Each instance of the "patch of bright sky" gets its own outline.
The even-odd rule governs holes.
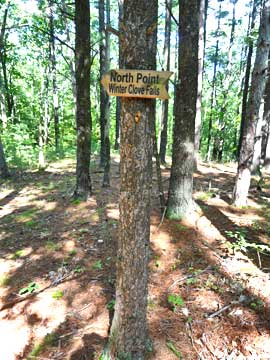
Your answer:
[[[22,11],[26,14],[31,15],[38,12],[37,0],[16,0],[16,2],[21,11]]]

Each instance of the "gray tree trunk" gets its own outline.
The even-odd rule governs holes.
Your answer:
[[[119,149],[120,139],[120,127],[121,107],[121,101],[120,97],[117,97],[116,100],[116,116],[115,135],[115,140],[114,149],[117,150]],[[123,19],[123,0],[118,0],[118,9],[119,13],[118,20],[118,27],[120,30],[121,22]],[[119,61],[118,61],[120,70],[122,67],[122,61],[121,48],[120,37],[119,40],[119,47],[118,45],[119,51]]]
[[[163,67],[164,71],[170,71],[170,50],[171,28],[171,17],[170,10],[172,6],[172,0],[165,0],[166,13],[165,20],[165,35],[164,39],[163,58]],[[169,100],[167,99],[162,101],[161,122],[160,145],[160,150],[159,154],[161,163],[164,164],[166,163],[167,136],[168,128],[168,114]],[[167,90],[169,89],[168,83],[166,86]]]
[[[209,126],[208,130],[207,151],[207,155],[206,160],[209,161],[211,160],[211,145],[212,137],[213,117],[213,109],[215,105],[216,99],[216,85],[217,67],[218,63],[219,43],[219,37],[217,37],[216,46],[215,45],[214,65],[213,72],[212,85],[211,96],[209,113],[210,111]],[[216,31],[217,36],[219,36],[220,29],[222,5],[220,1],[219,12],[218,23]]]
[[[268,64],[268,74],[267,81],[265,89],[264,102],[263,124],[262,131],[262,139],[261,158],[262,162],[265,168],[268,170],[270,169],[270,64]]]
[[[55,143],[55,151],[58,152],[60,151],[60,140],[59,117],[59,100],[58,96],[57,75],[56,63],[55,44],[54,23],[53,4],[52,0],[49,0],[49,6],[50,12],[49,17],[50,39],[50,50],[51,72],[52,79],[53,101],[53,107],[54,121]]]
[[[179,14],[181,14],[179,21],[179,39],[181,39],[179,47],[179,82],[177,86],[176,101],[176,105],[173,144],[172,164],[169,191],[169,195],[167,211],[167,217],[179,219],[186,216],[193,208],[193,202],[192,198],[193,184],[194,148],[195,125],[198,77],[198,49],[200,0],[181,0],[179,7]]]
[[[254,151],[255,137],[256,128],[259,116],[260,106],[265,89],[268,64],[268,59],[270,44],[270,0],[266,0],[264,4],[261,17],[255,62],[252,77],[251,85],[246,114],[246,125],[243,132],[243,136],[239,159],[237,173],[233,195],[233,202],[237,207],[246,206],[251,177],[251,168]]]
[[[196,108],[195,129],[194,152],[195,150],[194,162],[194,166],[197,170],[199,155],[200,140],[200,136],[202,117],[202,102],[203,80],[204,57],[205,47],[205,29],[207,10],[206,4],[206,0],[201,0],[200,7],[199,31],[198,60],[198,90]]]
[[[146,358],[148,339],[148,330],[146,313],[147,307],[147,294],[150,222],[150,202],[152,175],[152,151],[151,124],[154,120],[155,114],[155,101],[150,99],[136,99],[122,98],[121,125],[121,143],[120,147],[121,161],[120,213],[117,266],[116,300],[115,311],[110,334],[110,351],[114,358],[124,359],[141,360]],[[121,43],[124,67],[128,69],[156,69],[156,61],[158,1],[152,0],[146,1],[124,0],[124,17],[121,26]]]
[[[239,159],[243,136],[245,126],[247,107],[247,103],[249,87],[251,69],[253,50],[253,41],[251,40],[250,39],[249,43],[247,56],[245,73],[244,80],[243,90],[242,101],[242,110],[241,117],[240,132],[238,148],[238,159]],[[258,4],[258,0],[254,0],[253,2],[253,6],[251,16],[251,20],[247,35],[250,36],[251,32],[254,30],[257,11]]]
[[[0,177],[6,179],[4,178],[8,178],[10,175],[6,161],[3,145],[0,136]]]
[[[104,156],[105,154],[104,161],[104,170],[103,183],[103,187],[110,187],[110,99],[106,92],[104,115]],[[105,50],[105,72],[109,71],[110,63],[110,32],[106,30],[105,45],[106,43]],[[106,0],[106,26],[110,26],[110,0]]]
[[[90,152],[91,146],[90,142],[91,138],[91,125],[90,102],[90,13],[89,0],[75,0],[75,62],[76,84],[76,114],[77,136],[77,153],[76,176],[76,187],[74,197],[87,199],[91,192],[91,181],[89,172],[90,162]]]

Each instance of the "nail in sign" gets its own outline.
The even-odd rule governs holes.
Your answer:
[[[173,72],[165,71],[139,70],[134,70],[120,69],[118,70],[111,70],[104,74],[101,81],[102,84],[109,96],[131,97],[146,98],[152,98],[169,99],[169,96],[166,87],[168,81]]]

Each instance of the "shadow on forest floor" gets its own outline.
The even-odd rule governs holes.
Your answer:
[[[118,218],[119,166],[117,161],[112,163],[112,183],[109,189],[102,189],[102,174],[97,167],[93,172],[94,193],[88,202],[73,201],[71,196],[74,185],[74,164],[68,160],[50,165],[44,172],[26,173],[4,185],[0,200],[1,211],[0,268],[1,273],[0,282],[1,309],[0,337],[4,339],[1,354],[2,359],[22,359],[40,357],[55,359],[98,359],[107,340],[114,302],[116,243]],[[269,287],[268,258],[261,255],[259,263],[257,253],[233,252],[229,245],[232,241],[227,232],[235,233],[246,229],[246,240],[258,244],[269,243],[269,235],[265,227],[266,222],[265,201],[259,198],[259,194],[252,194],[252,200],[257,202],[258,207],[238,210],[228,204],[234,174],[230,167],[208,169],[203,165],[195,178],[196,197],[201,210],[187,221],[178,222],[165,219],[161,224],[156,195],[157,189],[153,188],[153,205],[151,232],[151,249],[148,308],[149,328],[154,347],[153,359],[168,360],[175,358],[175,351],[181,353],[184,359],[237,358],[256,356],[263,359],[269,357],[269,330],[267,294]],[[183,299],[183,306],[175,306],[173,311],[168,299],[170,293]],[[8,345],[13,338],[18,339],[12,348]],[[219,310],[229,305],[227,309],[212,317]],[[169,172],[165,168],[163,176],[168,178]],[[208,192],[210,179],[212,192]]]

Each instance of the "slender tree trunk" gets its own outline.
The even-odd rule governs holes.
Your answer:
[[[262,162],[265,168],[268,170],[270,169],[270,140],[269,142],[270,136],[270,65],[268,62],[268,73],[266,85],[265,89],[264,102],[263,124],[262,131],[262,139],[261,156]]]
[[[43,169],[46,167],[45,150],[45,146],[47,141],[48,135],[49,116],[48,89],[48,80],[47,69],[45,69],[43,76],[42,89],[41,87],[40,98],[40,106],[41,112],[40,110],[39,135],[39,161],[38,165],[39,169]]]
[[[270,43],[270,0],[266,0],[262,12],[259,31],[259,35],[257,45],[256,55],[254,67],[252,75],[252,79],[248,103],[247,104],[246,118],[241,148],[235,185],[233,193],[233,201],[235,205],[240,207],[247,205],[247,198],[250,184],[251,174],[251,168],[254,151],[255,135],[256,127],[258,120],[261,101],[265,90],[267,70],[268,66],[268,59]]]
[[[194,163],[194,168],[197,169],[198,163],[199,152],[200,142],[200,136],[202,117],[202,102],[203,80],[204,57],[205,47],[205,33],[206,29],[205,28],[207,13],[207,6],[208,0],[201,0],[200,7],[199,31],[199,35],[198,56],[199,57],[198,64],[198,90],[196,108],[195,129],[194,152],[195,150]]]
[[[160,205],[161,213],[162,215],[165,209],[165,198],[164,193],[162,180],[162,176],[160,164],[160,156],[158,152],[157,138],[156,127],[155,118],[152,124],[152,130],[153,154],[156,161],[155,163],[156,167],[157,183],[159,195]]]
[[[170,71],[170,50],[171,28],[171,17],[170,10],[172,6],[172,0],[165,0],[166,15],[165,18],[165,35],[164,39],[163,58],[163,67],[164,71]],[[167,99],[162,101],[161,120],[160,148],[160,162],[164,165],[166,162],[166,153],[167,143],[168,121],[168,114],[169,100]],[[166,87],[168,92],[169,87],[167,83]]]
[[[6,179],[4,178],[8,178],[10,175],[6,161],[4,150],[1,138],[0,136],[0,177]]]
[[[251,167],[251,174],[255,174],[260,173],[261,154],[262,144],[262,131],[264,116],[263,118],[264,108],[264,101],[262,101],[260,107],[257,124],[256,126],[254,144],[254,152]]]
[[[195,125],[198,75],[198,51],[199,25],[200,0],[181,0],[179,6],[179,12],[180,16],[179,23],[179,39],[181,39],[179,47],[179,83],[177,87],[177,97],[174,130],[172,164],[169,191],[169,195],[167,211],[167,216],[171,218],[179,219],[186,216],[189,212],[193,210],[193,202],[192,198],[193,184],[194,148]]]
[[[119,140],[120,134],[120,127],[121,107],[121,101],[120,97],[117,97],[116,100],[116,116],[115,135],[115,142],[114,149],[117,150],[119,149],[120,139]],[[120,30],[121,24],[122,19],[123,21],[123,0],[118,0],[119,17],[118,18],[118,27]],[[121,70],[122,66],[122,62],[121,47],[121,43],[119,38],[119,44],[118,48],[119,54],[119,67]]]
[[[55,46],[54,19],[53,8],[53,4],[52,0],[49,0],[49,18],[50,40],[50,51],[51,73],[52,79],[53,101],[53,107],[54,121],[55,143],[55,151],[58,152],[60,151],[60,140],[59,117],[59,102],[58,93],[57,78],[56,61]]]
[[[226,117],[225,115],[228,103],[228,94],[230,90],[232,83],[231,75],[232,75],[232,54],[234,42],[235,34],[236,20],[235,16],[236,12],[236,5],[238,0],[233,0],[233,13],[231,23],[231,30],[229,46],[228,53],[227,64],[224,76],[223,85],[223,95],[222,93],[223,98],[220,105],[221,109],[218,119],[217,118],[216,132],[214,137],[212,158],[216,161],[216,160],[220,161],[222,160],[224,140],[224,132],[226,128]]]
[[[68,57],[67,61],[70,72],[72,88],[72,91],[74,103],[74,107],[75,111],[74,112],[74,116],[76,113],[76,79],[75,75],[74,56],[74,52],[70,47],[68,50]],[[68,10],[66,4],[66,0],[62,0],[63,16],[65,29],[66,35],[66,41],[71,47],[71,36],[69,27],[68,22],[67,14]]]
[[[105,17],[105,0],[99,0],[99,32],[101,37],[100,42],[99,48],[100,64],[100,80],[106,71],[106,40]],[[106,104],[108,100],[108,96],[104,88],[100,84],[100,166],[104,168],[106,155],[105,152],[105,142],[104,144],[105,136],[105,121],[106,113],[105,115]]]
[[[215,49],[214,62],[213,75],[212,82],[212,86],[210,104],[210,108],[209,113],[210,111],[209,126],[208,131],[207,150],[207,161],[211,161],[211,143],[212,137],[213,117],[213,110],[216,100],[216,85],[217,67],[218,63],[219,43],[219,38],[217,38]],[[222,7],[221,2],[219,8],[219,13],[217,29],[216,32],[217,36],[219,36],[221,19],[221,13]]]
[[[91,137],[91,125],[90,102],[90,13],[89,0],[75,0],[75,61],[76,83],[76,105],[77,141],[77,155],[76,178],[76,187],[74,195],[76,197],[87,199],[91,192],[91,181],[89,172],[90,162],[90,151],[91,147],[90,143]]]
[[[104,170],[103,183],[103,187],[110,187],[110,97],[106,94],[104,106],[105,106],[104,113],[104,156],[105,154],[104,161]],[[106,42],[105,51],[105,72],[109,71],[110,63],[110,32],[106,30],[105,44]],[[110,27],[110,0],[106,0],[106,25]]]
[[[121,162],[120,213],[116,293],[116,300],[115,311],[110,336],[110,353],[119,359],[124,358],[135,360],[145,359],[148,340],[148,331],[146,311],[147,307],[147,292],[150,225],[150,202],[152,175],[152,152],[151,125],[155,117],[155,101],[150,99],[136,99],[122,98],[121,125]],[[156,69],[156,61],[158,1],[152,0],[146,1],[124,0],[124,17],[121,27],[121,44],[123,51],[123,64],[126,69]]]
[[[238,148],[238,159],[239,161],[240,151],[242,144],[244,129],[246,125],[245,123],[247,110],[247,103],[249,87],[251,68],[252,62],[253,46],[253,42],[251,39],[249,42],[247,58],[246,63],[246,67],[244,79],[244,83],[242,99],[242,110],[241,117],[240,132]],[[250,36],[251,33],[255,26],[256,14],[257,14],[258,0],[254,0],[253,3],[253,8],[252,10],[250,27],[248,30],[248,34],[246,35]]]

